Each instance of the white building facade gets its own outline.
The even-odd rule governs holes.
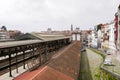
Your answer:
[[[0,40],[3,40],[10,39],[10,37],[8,31],[7,31],[5,26],[2,26],[0,30]]]
[[[118,17],[118,42],[117,40],[118,45],[117,45],[120,50],[120,5],[119,5],[117,13]]]

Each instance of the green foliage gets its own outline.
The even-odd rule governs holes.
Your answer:
[[[100,73],[98,71],[98,73],[94,75],[95,79],[96,80],[100,80]]]
[[[100,80],[100,78],[103,80],[117,80],[116,77],[115,77],[109,73],[106,72],[102,70],[100,70],[100,67],[99,69],[100,71],[98,71],[99,73],[94,76],[97,77],[96,80]],[[105,54],[104,54],[100,51],[96,49],[91,48],[89,49],[96,53],[102,56],[103,60],[105,59]],[[101,62],[101,64],[102,64],[102,63]],[[101,66],[101,65],[100,64],[100,66]]]
[[[102,77],[102,79],[104,80],[108,79],[106,80],[118,80],[116,78],[109,73],[104,72],[106,71],[101,70],[102,75],[101,73]]]
[[[100,28],[101,29],[102,24],[98,24],[100,25],[97,25],[97,32]]]

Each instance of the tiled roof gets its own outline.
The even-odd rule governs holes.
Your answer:
[[[41,68],[38,69],[30,72],[27,72],[15,78],[14,80],[77,80],[78,74],[79,74],[80,62],[80,49],[81,45],[80,42],[75,42],[73,43],[66,48],[54,55],[49,63],[49,65],[48,63],[45,67]]]
[[[34,80],[74,80],[72,78],[54,69],[48,66],[46,67],[45,68],[40,74],[39,74],[32,79]]]
[[[65,74],[71,77],[75,80],[76,80],[76,79],[78,75],[79,67],[80,63],[79,65],[80,61],[80,43],[79,42],[75,42],[62,52],[61,51],[61,55],[59,56],[48,65],[58,71],[60,71],[60,72]]]

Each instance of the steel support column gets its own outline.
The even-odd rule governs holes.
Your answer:
[[[9,54],[9,76],[12,77],[12,73],[11,64],[11,54]]]
[[[41,61],[41,52],[39,50],[39,65],[40,67],[42,62]]]
[[[23,69],[25,69],[25,51],[23,49]]]
[[[32,51],[33,49],[32,58],[33,60],[35,57],[35,49],[33,47]]]
[[[48,46],[46,41],[45,52],[45,61],[47,61],[47,58]]]
[[[17,53],[16,54],[16,73],[18,73],[18,64],[17,61],[18,63]]]

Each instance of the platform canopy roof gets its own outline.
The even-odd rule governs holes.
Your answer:
[[[21,41],[16,41],[4,42],[0,42],[0,48],[6,48],[9,47],[7,48],[12,47],[24,45],[37,43],[42,42],[41,40],[25,40]]]
[[[53,40],[62,39],[66,38],[70,38],[71,37],[67,37],[64,35],[59,34],[55,34],[41,33],[37,32],[33,32],[31,33],[27,33],[17,37],[17,40],[27,40],[32,39],[37,40],[35,39],[40,40],[46,41]]]

